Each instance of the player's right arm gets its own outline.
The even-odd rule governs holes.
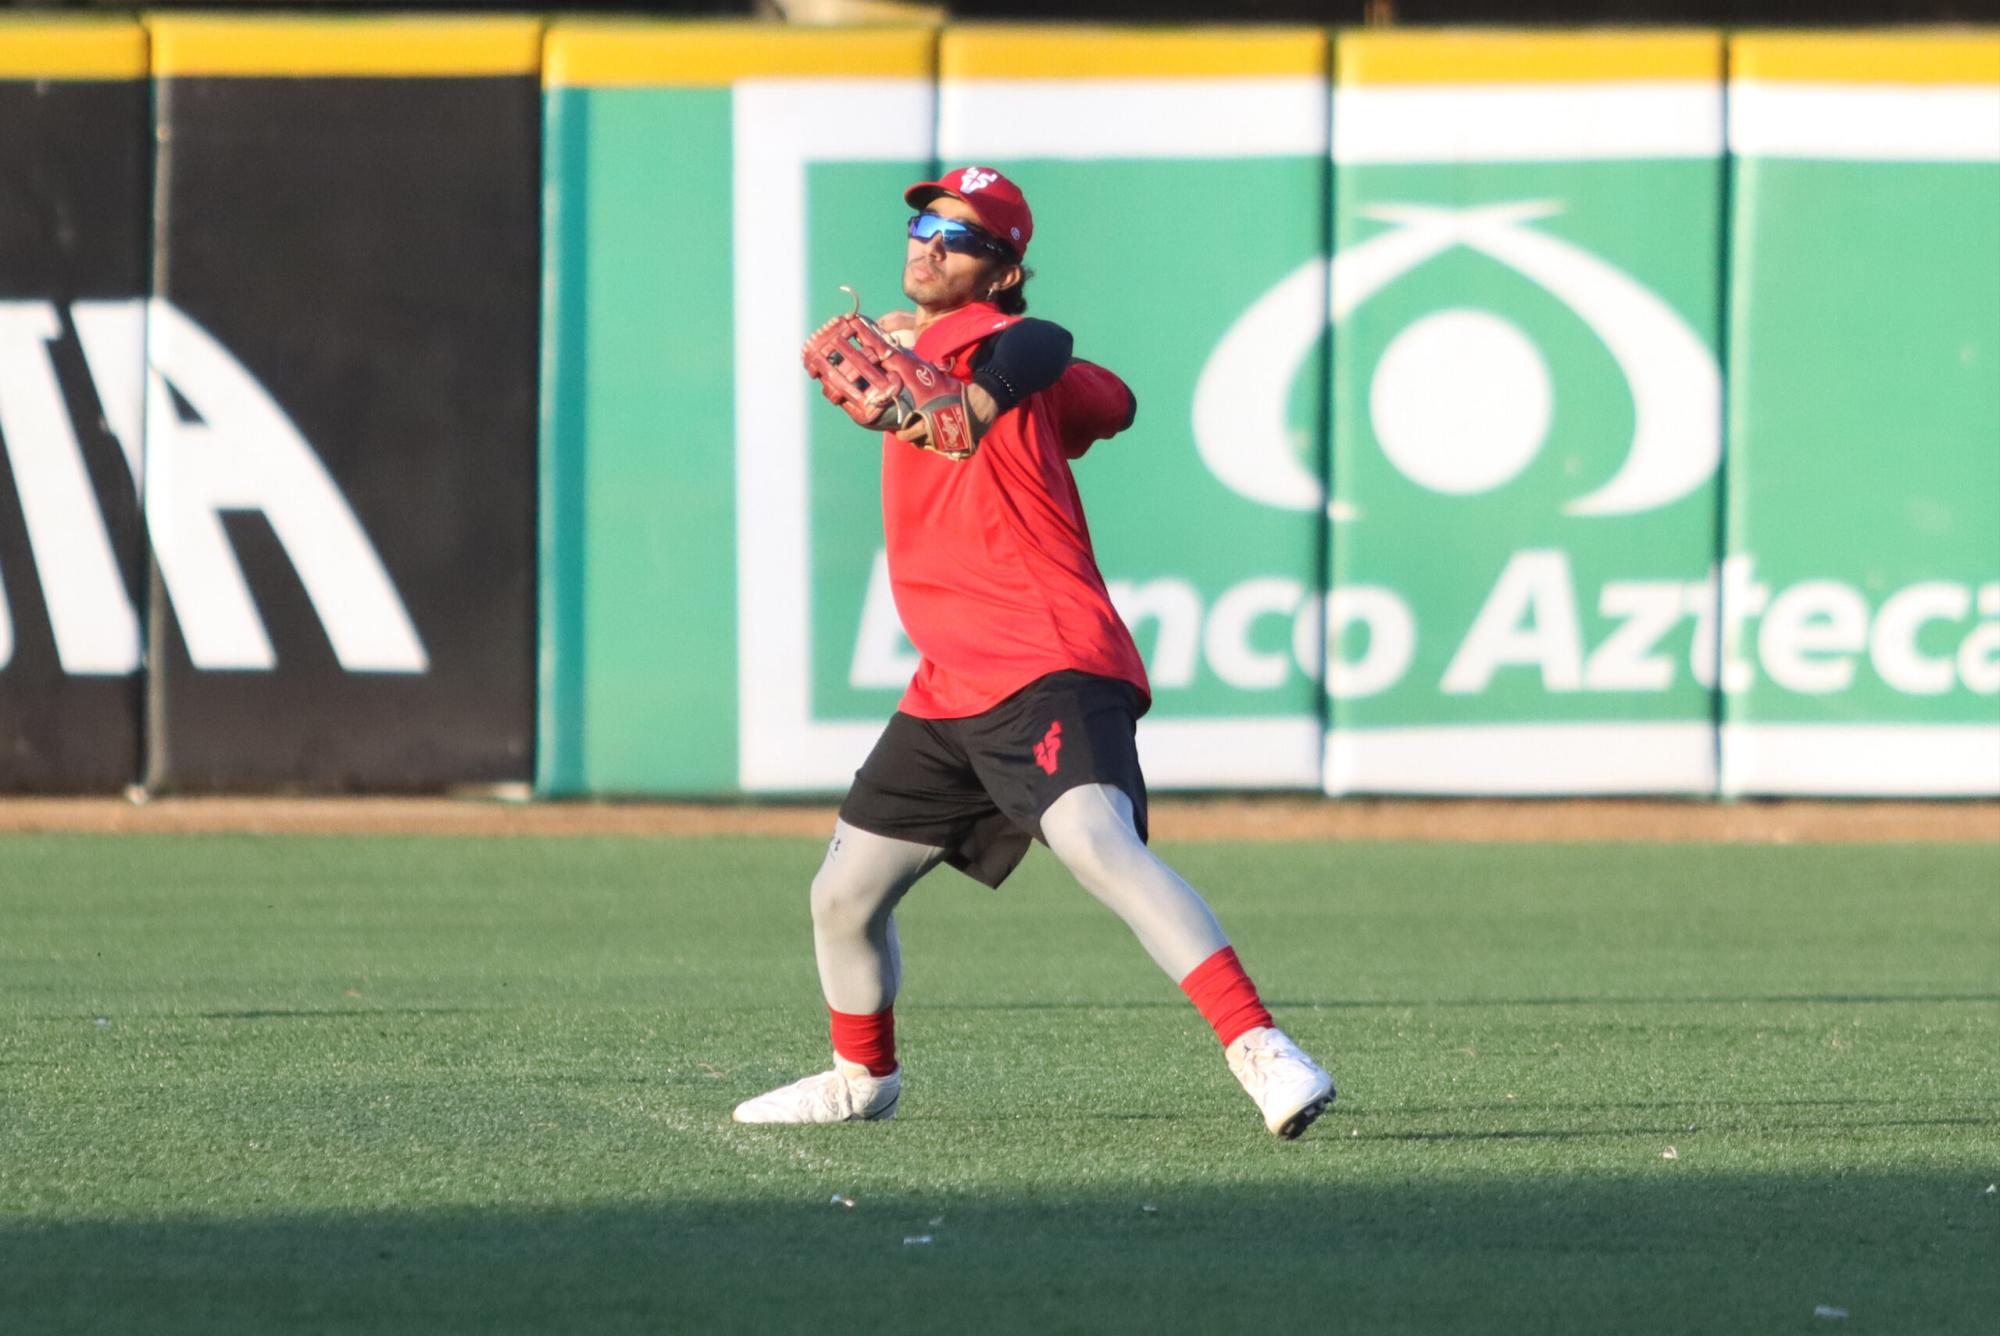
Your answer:
[[[973,357],[971,384],[993,403],[992,417],[997,417],[1030,397],[1055,385],[1072,361],[1073,338],[1067,329],[1052,322],[1025,317],[982,344]]]
[[[971,381],[964,386],[964,401],[975,441],[1001,415],[1057,382],[1071,362],[1072,337],[1066,329],[1047,321],[1023,318],[983,343],[973,353]],[[896,431],[901,438],[916,444],[927,444],[927,425],[919,418]],[[892,340],[903,337],[891,330]]]
[[[1061,447],[1066,458],[1077,459],[1097,441],[1108,439],[1129,428],[1137,415],[1136,395],[1119,377],[1104,367],[1074,358],[1048,394],[1059,426]]]
[[[1136,396],[1117,376],[1098,365],[1072,357],[1073,339],[1068,331],[1052,322],[1031,318],[1020,320],[982,346],[975,358],[972,384],[967,399],[985,423],[1034,394],[1046,393],[1051,399],[1065,458],[1079,458],[1095,441],[1108,438],[1130,427],[1136,413]]]

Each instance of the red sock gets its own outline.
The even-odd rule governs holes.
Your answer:
[[[871,1076],[882,1077],[893,1073],[897,1067],[895,1052],[893,1006],[872,1014],[848,1014],[829,1008],[832,1044],[837,1057],[866,1067]]]
[[[1205,960],[1180,981],[1180,986],[1225,1047],[1249,1029],[1272,1026],[1272,1018],[1261,1002],[1254,984],[1243,969],[1233,948],[1225,946]]]

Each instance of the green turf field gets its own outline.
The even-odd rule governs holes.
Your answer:
[[[738,1129],[727,1120],[735,1100],[825,1065],[803,896],[819,847],[785,839],[0,838],[0,1332],[869,1332],[1989,1332],[2000,1317],[2000,950],[2000,850],[1992,846],[1815,847],[1190,845],[1164,850],[1212,899],[1282,1023],[1336,1072],[1342,1099],[1300,1143],[1268,1136],[1197,1018],[1113,921],[1040,854],[999,894],[942,871],[904,909],[906,1092],[897,1122],[824,1128]]]

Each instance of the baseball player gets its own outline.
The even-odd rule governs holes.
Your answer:
[[[741,1103],[733,1114],[742,1123],[821,1123],[893,1118],[903,1085],[893,1027],[901,964],[894,914],[901,897],[941,862],[997,888],[1039,837],[1083,887],[1120,917],[1213,1028],[1234,1073],[1277,1136],[1295,1138],[1334,1100],[1333,1080],[1275,1026],[1206,901],[1147,847],[1147,793],[1134,746],[1136,722],[1151,704],[1144,664],[1098,570],[1069,461],[1132,424],[1137,402],[1112,372],[1072,357],[1068,331],[1025,315],[1023,264],[1034,222],[1019,187],[997,171],[975,165],[911,187],[904,292],[916,309],[874,322],[856,315],[828,321],[805,346],[804,362],[829,397],[859,423],[882,431],[882,498],[889,571],[897,611],[922,661],[895,714],[854,779],[810,894],[818,969],[831,1020],[833,1068]]]

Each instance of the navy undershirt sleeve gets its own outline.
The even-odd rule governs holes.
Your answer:
[[[997,403],[996,416],[1055,383],[1070,364],[1073,339],[1069,331],[1052,322],[1027,317],[985,342],[975,354],[973,382],[987,391]]]

